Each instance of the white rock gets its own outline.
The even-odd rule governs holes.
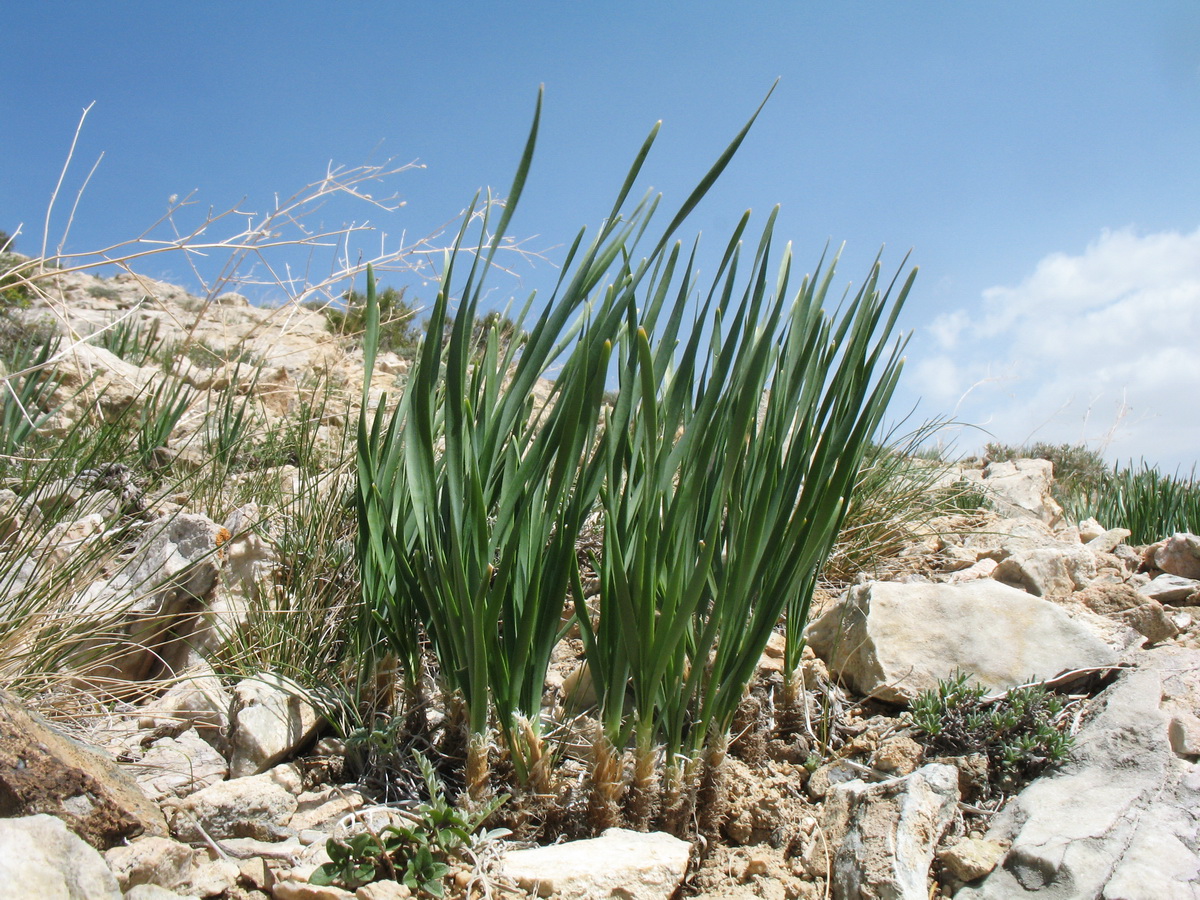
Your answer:
[[[1186,600],[1190,596],[1200,591],[1200,581],[1171,574],[1161,574],[1146,584],[1138,587],[1139,592],[1152,599],[1162,603],[1176,604]]]
[[[233,861],[221,859],[207,861],[198,865],[192,877],[190,890],[197,895],[203,897],[216,897],[226,894],[238,881],[240,874],[240,867]]]
[[[296,798],[267,773],[222,782],[203,789],[181,801],[172,816],[172,830],[182,840],[191,842],[203,840],[201,829],[214,839],[245,837],[262,839],[280,835],[297,808]]]
[[[1004,843],[976,838],[966,838],[937,853],[937,858],[947,872],[959,881],[966,882],[978,880],[993,871],[1008,849]]]
[[[275,883],[272,888],[272,897],[276,900],[350,900],[355,897],[353,893],[332,885],[326,886],[313,885],[306,882],[291,880],[283,880]]]
[[[625,900],[668,900],[681,884],[687,869],[690,852],[690,844],[665,833],[641,833],[611,827],[598,838],[524,850],[509,851],[504,857],[503,868],[506,875],[514,879],[521,888],[537,896],[561,898],[565,900],[599,900],[603,898],[621,898]]]
[[[1051,495],[1050,490],[1053,480],[1053,466],[1049,461],[1040,459],[1019,459],[1005,462],[993,462],[986,467],[983,473],[983,485],[994,503],[1006,514],[1023,510],[1050,525],[1056,524],[1062,517],[1062,509]]]
[[[1180,710],[1175,712],[1171,719],[1168,730],[1170,745],[1173,752],[1180,756],[1193,758],[1200,757],[1200,719],[1190,711]]]
[[[927,882],[937,843],[956,817],[959,794],[957,769],[946,764],[930,764],[907,776],[873,784],[854,781],[832,787],[824,810],[826,838],[833,847],[832,885],[834,898],[884,897],[899,900],[927,900],[930,892]]]
[[[944,579],[945,583],[952,584],[959,584],[991,577],[999,564],[992,558],[982,558],[968,568],[957,570]]]
[[[230,695],[208,663],[202,662],[188,668],[163,695],[144,707],[139,723],[140,727],[147,729],[183,722],[192,722],[200,736],[219,748],[229,724]]]
[[[1093,537],[1085,542],[1088,549],[1097,552],[1109,553],[1113,551],[1132,535],[1128,529],[1119,528],[1111,529]]]
[[[220,564],[218,550],[226,532],[203,515],[181,513],[151,527],[134,550],[132,561],[108,581],[81,592],[75,603],[80,613],[120,612],[125,622],[120,639],[109,636],[86,651],[104,650],[103,661],[89,671],[98,676],[136,680],[183,671],[188,657],[187,635],[194,620],[194,606],[206,602],[217,581]]]
[[[124,900],[198,900],[197,895],[189,894],[183,895],[171,890],[152,884],[140,884],[134,886],[125,892]]]
[[[1001,561],[992,575],[995,580],[1020,588],[1036,596],[1048,598],[1065,597],[1086,587],[1096,575],[1097,567],[1095,556],[1089,550],[1076,546],[1063,545],[1056,547],[1043,547],[1020,552]]]
[[[1191,579],[1200,579],[1200,536],[1188,533],[1177,533],[1165,541],[1154,553],[1154,565],[1165,573]]]
[[[992,819],[987,839],[1012,842],[1005,859],[980,885],[958,892],[958,900],[1033,898],[1048,900],[1083,897],[1140,900],[1200,896],[1200,853],[1196,852],[1194,810],[1200,807],[1200,766],[1174,755],[1168,741],[1169,704],[1200,708],[1200,652],[1166,647],[1145,652],[1139,657],[1140,667],[1126,672],[1098,698],[1101,709],[1084,723],[1068,764],[1034,781]]]
[[[405,900],[413,895],[408,887],[397,882],[388,879],[359,887],[355,893],[356,900]]]
[[[189,881],[193,867],[193,852],[191,847],[170,839],[158,837],[141,838],[128,845],[111,848],[103,854],[107,865],[117,878],[122,889],[127,891],[135,885],[152,884],[165,888],[175,888]]]
[[[298,796],[298,809],[291,822],[292,827],[298,830],[311,829],[329,830],[341,819],[351,812],[362,807],[365,801],[361,793],[353,787],[339,788],[331,788],[323,790],[303,793]]]
[[[122,894],[116,878],[108,868],[97,851],[67,829],[62,820],[46,815],[0,820],[0,890],[5,891],[5,896],[35,898],[39,900],[122,900]]]
[[[167,797],[185,796],[204,788],[224,781],[228,773],[228,767],[224,757],[198,735],[195,729],[188,729],[176,737],[165,737],[153,742],[137,761],[125,767],[150,799],[159,801]]]
[[[265,673],[239,682],[234,689],[230,714],[231,728],[229,739],[231,776],[236,778],[263,772],[292,753],[314,737],[321,721],[314,707],[306,698],[304,690],[293,682],[274,673]]]
[[[1005,690],[1034,677],[1049,677],[1067,670],[1114,664],[1117,653],[1057,605],[1008,586],[986,580],[957,585],[907,585],[873,582],[851,588],[846,597],[810,625],[806,634],[815,653],[862,695],[872,694],[888,702],[905,703],[960,670],[991,690]]]

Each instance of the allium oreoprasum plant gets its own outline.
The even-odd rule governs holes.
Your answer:
[[[486,734],[493,724],[499,729],[519,782],[537,782],[549,773],[538,726],[545,676],[552,648],[562,634],[561,614],[577,562],[575,544],[584,517],[594,504],[604,472],[596,453],[599,416],[611,355],[639,286],[662,256],[671,235],[719,175],[750,128],[746,125],[689,197],[645,260],[631,266],[632,252],[657,203],[645,198],[626,215],[621,210],[657,133],[657,125],[639,151],[608,218],[589,244],[581,231],[570,248],[555,292],[535,318],[532,296],[515,318],[517,340],[505,340],[503,318],[492,319],[481,342],[474,328],[486,278],[528,174],[538,127],[537,115],[499,224],[490,228],[491,202],[468,216],[445,263],[426,335],[393,415],[369,414],[369,387],[378,339],[378,306],[372,274],[368,274],[363,412],[359,424],[359,551],[365,602],[413,679],[420,662],[419,634],[427,636],[447,695],[461,703],[469,740],[466,778],[469,791],[481,796],[486,786]],[[554,368],[555,378],[544,401],[535,399],[535,388]],[[479,238],[471,245],[467,233],[477,221]],[[451,324],[451,298],[459,299]]]
[[[776,270],[771,262],[772,214],[744,279],[738,276],[746,218],[739,224],[699,313],[681,330],[694,286],[688,275],[672,290],[675,254],[656,273],[643,306],[628,302],[629,325],[619,344],[620,390],[604,426],[605,524],[598,624],[579,616],[607,738],[615,748],[635,743],[634,781],[627,802],[629,817],[639,826],[658,816],[672,831],[685,830],[690,816],[689,792],[700,782],[702,831],[717,827],[723,808],[719,779],[730,724],[772,630],[786,609],[802,628],[813,575],[833,545],[865,450],[880,421],[899,375],[901,342],[891,342],[895,319],[913,280],[879,291],[877,261],[862,289],[831,316],[823,308],[835,267],[808,277],[791,293],[792,252],[785,250]],[[661,752],[667,778],[659,794],[655,761]],[[627,683],[633,692],[633,715],[625,714]]]

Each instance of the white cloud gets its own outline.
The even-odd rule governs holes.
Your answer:
[[[1142,235],[1126,229],[1105,232],[1081,254],[1050,253],[1019,285],[987,288],[975,307],[942,313],[926,329],[938,346],[935,353],[912,360],[908,383],[944,413],[956,402],[958,419],[982,426],[1004,442],[1085,440],[1112,459],[1143,458],[1168,468],[1189,467],[1200,457],[1200,229],[1188,234],[1170,232]]]

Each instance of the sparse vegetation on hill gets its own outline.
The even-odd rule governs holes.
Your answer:
[[[1177,532],[1200,532],[1200,487],[1194,468],[1188,475],[1167,475],[1144,463],[1106,464],[1099,453],[1082,445],[1037,443],[1030,447],[1019,448],[992,443],[986,449],[988,459],[1005,460],[1020,457],[1046,459],[1054,464],[1055,495],[1067,513],[1076,520],[1094,517],[1109,528],[1129,528],[1134,542],[1147,543]]]

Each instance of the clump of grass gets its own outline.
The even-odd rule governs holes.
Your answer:
[[[126,361],[140,367],[155,361],[161,361],[170,351],[162,334],[160,320],[156,319],[144,321],[126,316],[101,331],[95,343]]]
[[[912,537],[916,527],[942,515],[975,512],[987,503],[978,485],[962,479],[946,483],[951,467],[939,451],[928,449],[929,438],[947,425],[943,420],[932,420],[904,434],[894,428],[866,450],[837,540],[819,576],[826,582],[846,585],[862,572],[873,573],[884,560],[893,560]]]
[[[0,396],[0,455],[10,457],[19,452],[36,432],[51,416],[50,401],[62,380],[48,368],[51,358],[56,354],[62,339],[56,335],[41,336],[35,333],[19,339],[7,346],[0,359],[5,371]]]
[[[399,406],[388,420],[381,404],[373,419],[369,412],[370,377],[377,351],[378,313],[372,275],[368,274],[363,411],[359,425],[359,556],[367,605],[402,663],[412,690],[421,668],[421,632],[429,638],[446,695],[459,698],[472,752],[486,752],[485,736],[493,724],[500,731],[519,782],[528,784],[535,760],[541,759],[539,716],[549,655],[559,636],[561,616],[575,558],[575,539],[598,489],[598,475],[584,471],[584,460],[592,448],[612,337],[622,316],[611,298],[590,311],[586,304],[605,271],[623,249],[631,226],[613,218],[586,251],[576,241],[557,292],[521,341],[502,346],[499,322],[487,330],[481,354],[476,354],[474,327],[485,278],[521,192],[536,142],[537,115],[501,219],[493,230],[486,207],[480,219],[479,244],[467,250],[469,215],[450,255],[421,349],[409,374]],[[532,389],[556,361],[562,365],[547,404],[539,410],[531,402]],[[462,295],[453,325],[448,325],[451,291]],[[457,287],[460,258],[469,260],[462,285]],[[521,324],[530,313],[532,297],[515,318]],[[480,769],[483,760],[467,760],[468,769]]]

